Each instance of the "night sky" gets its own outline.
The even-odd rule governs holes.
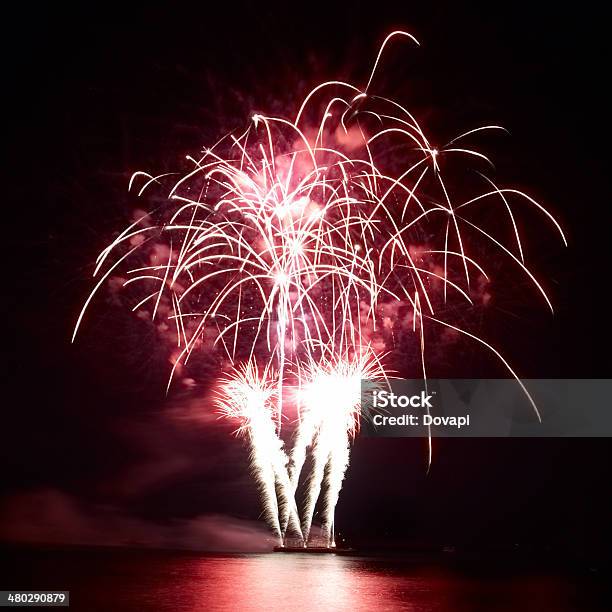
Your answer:
[[[0,538],[73,544],[141,544],[209,548],[241,529],[259,538],[257,493],[247,471],[247,452],[228,427],[207,416],[201,398],[211,380],[201,378],[190,393],[179,389],[165,396],[168,360],[126,311],[97,300],[75,345],[69,344],[73,325],[91,286],[92,262],[114,232],[124,227],[137,204],[126,189],[132,171],[185,170],[184,158],[240,124],[255,110],[288,115],[310,87],[330,77],[365,82],[382,38],[393,28],[408,29],[423,46],[395,45],[386,57],[376,87],[409,105],[430,133],[442,143],[465,130],[490,122],[505,125],[511,136],[488,138],[481,145],[496,161],[496,175],[506,184],[525,189],[555,213],[569,236],[567,249],[535,215],[522,215],[530,268],[542,279],[556,309],[554,318],[539,297],[500,267],[494,301],[478,323],[480,333],[494,343],[525,378],[601,378],[610,377],[608,272],[610,263],[609,102],[604,96],[609,70],[607,18],[586,2],[567,9],[560,3],[489,3],[481,7],[435,2],[429,9],[415,3],[265,3],[209,8],[205,4],[135,9],[103,3],[70,9],[54,6],[14,12],[4,23],[4,140],[7,153],[3,184],[6,357],[0,449]],[[604,555],[609,542],[611,445],[609,440],[437,440],[430,474],[426,473],[425,441],[359,439],[336,513],[338,527],[355,542],[413,545],[520,546]],[[431,366],[431,376],[502,377],[504,372],[476,347],[462,343],[455,354],[441,354]]]

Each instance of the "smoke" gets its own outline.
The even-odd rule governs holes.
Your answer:
[[[81,500],[57,489],[39,489],[13,495],[0,503],[0,539],[9,542],[73,545],[125,546],[208,551],[243,552],[270,551],[269,533],[260,523],[217,514],[202,515],[191,518],[157,522],[143,519],[125,512],[119,506],[95,504]]]

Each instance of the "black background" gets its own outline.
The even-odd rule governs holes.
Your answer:
[[[481,330],[527,378],[610,377],[609,338],[609,102],[605,95],[609,72],[607,17],[596,4],[508,3],[462,6],[458,3],[268,3],[135,6],[91,3],[78,7],[34,6],[4,16],[4,97],[10,108],[2,115],[5,150],[2,210],[4,225],[5,379],[0,448],[0,490],[6,503],[29,491],[57,490],[86,506],[109,503],[123,513],[157,521],[214,512],[256,519],[258,499],[246,472],[245,451],[225,430],[180,432],[165,424],[167,362],[153,354],[126,317],[95,305],[76,346],[69,343],[73,324],[90,286],[91,263],[113,232],[124,226],[135,203],[128,198],[127,182],[133,170],[164,171],[184,168],[180,159],[238,125],[254,110],[286,114],[314,84],[332,77],[365,82],[382,38],[393,28],[408,29],[423,46],[393,45],[376,84],[385,94],[407,101],[434,139],[444,143],[459,132],[493,121],[510,129],[510,136],[485,140],[502,181],[527,190],[557,215],[570,240],[567,250],[537,218],[524,217],[529,264],[550,293],[556,312],[552,317],[535,292],[524,291],[517,301],[516,286],[500,286]],[[431,470],[427,475],[425,444],[414,440],[357,440],[336,523],[355,540],[521,546],[564,550],[589,556],[608,554],[610,440],[542,440],[437,440]],[[462,367],[441,366],[440,373],[474,377],[503,375],[478,349],[463,347]],[[144,463],[153,471],[172,461],[179,448],[187,466],[126,493],[125,475]]]

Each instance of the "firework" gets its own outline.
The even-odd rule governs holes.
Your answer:
[[[264,505],[264,514],[276,537],[281,543],[286,531],[286,525],[281,529],[279,517],[286,514],[290,533],[301,536],[297,510],[287,472],[287,461],[282,442],[277,435],[274,414],[277,409],[274,402],[277,386],[274,381],[274,373],[267,367],[261,372],[255,362],[251,361],[234,370],[220,382],[216,400],[219,413],[224,417],[240,423],[236,433],[248,439],[250,446],[251,470],[259,486]]]
[[[412,113],[400,103],[372,93],[372,85],[385,48],[393,39],[404,38],[418,44],[410,34],[396,30],[383,41],[365,88],[337,80],[319,84],[309,92],[292,119],[255,114],[243,129],[230,133],[196,157],[187,157],[192,169],[181,177],[135,172],[128,186],[141,197],[153,186],[167,190],[168,204],[154,215],[142,214],[99,254],[93,275],[99,279],[80,312],[74,331],[75,336],[94,294],[112,278],[137,297],[133,309],[173,332],[177,347],[168,384],[187,366],[194,350],[216,348],[236,369],[219,385],[222,413],[238,420],[251,446],[252,466],[262,492],[266,515],[279,539],[289,529],[300,533],[294,497],[309,446],[314,457],[301,524],[307,539],[315,505],[325,483],[324,530],[332,533],[333,513],[348,463],[350,438],[358,428],[360,411],[358,381],[370,374],[375,381],[385,377],[378,355],[394,348],[387,331],[397,324],[412,329],[425,378],[425,327],[441,326],[477,341],[498,357],[522,386],[513,369],[491,344],[441,314],[454,311],[446,303],[462,300],[471,306],[487,274],[479,255],[487,245],[510,259],[530,280],[552,310],[544,288],[527,267],[515,217],[516,206],[532,205],[566,240],[556,219],[541,205],[521,190],[499,187],[483,173],[491,162],[484,154],[464,144],[481,132],[503,130],[499,125],[484,125],[463,133],[441,148],[433,145]],[[289,465],[280,436],[288,389],[297,389],[297,428]],[[495,206],[507,218],[513,237],[509,245],[477,222],[479,206]],[[465,162],[483,165],[483,171],[463,174],[459,194],[445,176],[448,168],[454,177]],[[400,304],[412,312],[401,321],[397,315]],[[351,390],[338,397],[340,384]],[[255,362],[267,364],[260,372]],[[475,192],[465,195],[468,184]]]
[[[350,442],[358,431],[362,412],[362,385],[379,385],[387,376],[379,358],[368,346],[350,354],[341,355],[333,354],[309,365],[303,375],[304,384],[300,399],[304,406],[301,422],[291,456],[292,482],[295,490],[304,461],[307,446],[311,446],[313,467],[308,480],[302,523],[304,537],[308,540],[315,506],[323,484],[325,488],[325,497],[323,501],[323,536],[329,544],[334,545],[333,534],[334,512],[349,461]]]

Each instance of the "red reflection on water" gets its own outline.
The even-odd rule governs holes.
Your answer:
[[[422,589],[422,579],[369,571],[356,559],[332,555],[271,554],[240,558],[218,559],[206,559],[198,569],[201,581],[198,589],[197,578],[188,586],[192,594],[190,610],[289,610],[293,612],[301,610],[421,610],[404,599],[405,591]]]
[[[255,610],[296,612],[318,610],[383,612],[400,610],[418,612],[471,612],[551,610],[562,612],[575,609],[572,602],[576,587],[559,576],[501,574],[485,576],[453,571],[439,566],[425,567],[396,560],[373,559],[327,555],[289,554],[264,554],[238,557],[192,559],[165,579],[156,599],[156,610],[165,612],[244,611]]]

